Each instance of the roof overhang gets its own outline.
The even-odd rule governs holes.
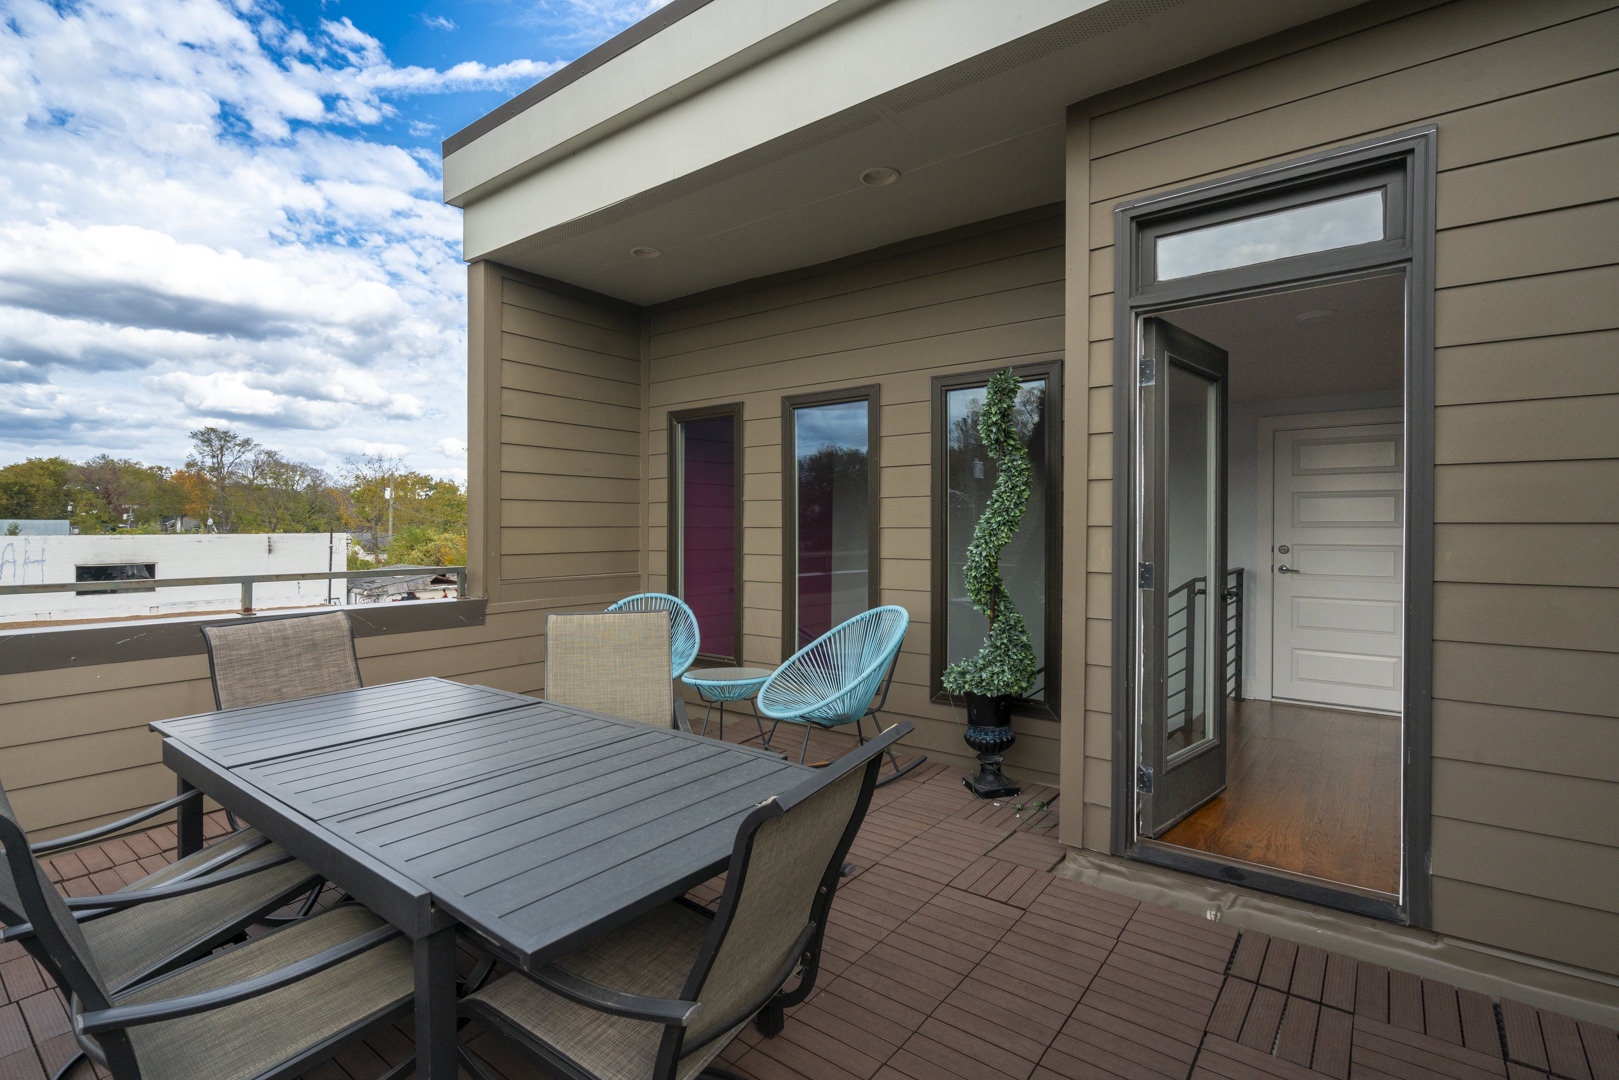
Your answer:
[[[642,305],[1063,199],[1066,107],[1088,97],[1353,5],[1356,0],[881,0],[679,0],[445,143],[445,200],[464,209],[464,257],[490,259]],[[898,170],[899,181],[873,188],[859,178],[874,166]],[[661,252],[652,259],[630,254],[636,248]]]

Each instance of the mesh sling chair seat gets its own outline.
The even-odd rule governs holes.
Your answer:
[[[663,610],[639,612],[552,613],[546,618],[544,700],[665,728],[675,726],[673,684],[669,675],[669,617]]]
[[[108,986],[120,990],[174,965],[191,960],[238,936],[241,931],[320,882],[315,872],[254,831],[242,829],[113,893],[67,899],[66,904],[101,959]],[[0,874],[0,916],[10,928],[0,939],[22,941],[48,968],[50,960],[36,951],[37,940],[21,909],[21,902],[8,874]]]
[[[317,614],[258,618],[211,623],[201,627],[208,649],[211,677],[217,709],[241,708],[362,687],[349,617],[342,611]]]
[[[829,630],[781,664],[758,694],[757,710],[773,720],[771,738],[782,720],[806,725],[799,761],[804,761],[813,727],[829,728],[854,723],[861,742],[866,742],[861,722],[886,673],[895,661],[908,627],[909,615],[903,607],[889,605],[869,610]]]
[[[726,873],[726,884],[715,913],[678,899],[648,912],[531,975],[513,971],[462,1000],[462,1011],[518,1043],[552,1070],[572,1080],[687,1080],[700,1074],[727,1075],[710,1063],[755,1015],[767,1036],[782,1030],[782,1010],[803,1001],[814,988],[824,930],[843,861],[869,805],[882,752],[911,728],[902,722],[784,794],[756,806],[740,823]],[[494,1080],[484,1063],[463,1042],[462,1059],[481,1080]],[[791,990],[782,989],[795,973],[800,977]]]
[[[352,625],[345,611],[240,619],[207,624],[200,628],[206,643],[215,702],[218,709],[244,708],[363,687],[353,640]],[[308,914],[320,893],[316,887],[300,914]],[[233,828],[243,827],[233,813],[226,812]]]
[[[271,1080],[298,1075],[374,1027],[402,1016],[414,1001],[411,946],[397,932],[357,905],[344,905],[127,988],[119,986],[108,965],[105,945],[88,932],[94,923],[80,924],[34,857],[8,803],[0,799],[0,844],[4,849],[5,885],[31,926],[33,945],[69,999],[74,1034],[85,1054],[119,1080]],[[401,1076],[410,1062],[390,1074]]]

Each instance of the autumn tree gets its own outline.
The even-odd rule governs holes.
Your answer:
[[[32,458],[0,468],[0,517],[23,519],[62,519],[70,516],[69,507],[78,491],[79,485],[76,467],[72,463],[60,457]]]
[[[242,478],[242,462],[260,447],[254,440],[225,428],[210,425],[188,432],[192,442],[192,452],[185,461],[185,468],[208,478],[209,490],[207,517],[214,518],[222,532],[232,524],[228,495],[231,487]]]

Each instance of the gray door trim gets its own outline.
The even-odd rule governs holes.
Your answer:
[[[1115,583],[1134,583],[1134,408],[1141,318],[1195,302],[1227,299],[1302,283],[1397,268],[1406,273],[1409,302],[1406,336],[1407,533],[1406,538],[1406,679],[1404,697],[1402,896],[1396,903],[1291,877],[1256,872],[1179,849],[1136,841],[1133,793],[1136,766],[1133,589],[1113,589],[1113,747],[1112,852],[1277,894],[1420,927],[1432,926],[1431,812],[1434,460],[1434,250],[1437,129],[1432,126],[1387,136],[1120,204],[1115,209],[1113,570]],[[1397,241],[1298,257],[1162,283],[1141,280],[1140,238],[1145,230],[1180,217],[1202,223],[1299,201],[1343,180],[1389,170],[1403,188]]]

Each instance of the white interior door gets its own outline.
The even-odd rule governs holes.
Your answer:
[[[1273,695],[1278,698],[1353,709],[1400,712],[1403,698],[1403,435],[1400,423],[1277,430],[1274,444],[1272,567],[1272,651]]]

